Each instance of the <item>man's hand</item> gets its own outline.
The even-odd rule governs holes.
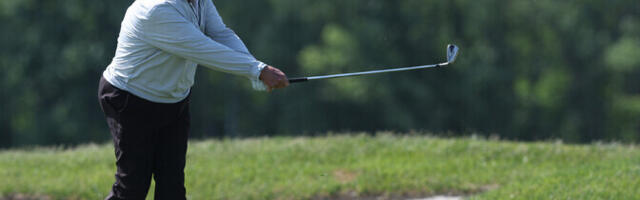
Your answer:
[[[261,72],[260,76],[259,77],[262,82],[266,85],[269,92],[275,89],[283,88],[288,86],[289,82],[285,74],[280,70],[274,67],[270,66],[266,66]]]

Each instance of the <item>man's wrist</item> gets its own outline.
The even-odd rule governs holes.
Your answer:
[[[260,62],[260,63],[257,67],[257,74],[256,76],[257,80],[262,80],[262,73],[268,66],[267,64]]]
[[[267,65],[266,65],[261,69],[260,70],[260,74],[258,78],[259,80],[263,80],[263,74],[265,73],[262,73],[266,71],[264,70],[266,70],[270,67]]]

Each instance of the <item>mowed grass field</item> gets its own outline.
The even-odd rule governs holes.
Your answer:
[[[469,199],[640,199],[640,150],[637,146],[613,144],[569,145],[556,142],[521,143],[468,137],[455,139],[413,135],[406,136],[381,133],[376,136],[358,135],[336,135],[323,137],[267,138],[223,140],[190,141],[186,171],[186,186],[189,199],[373,199],[402,199],[447,194],[464,196]],[[45,199],[101,199],[106,196],[114,179],[113,174],[115,170],[113,148],[110,144],[81,146],[73,149],[43,148],[24,150],[9,150],[0,152],[0,199],[22,198]],[[152,199],[153,189],[147,199]]]

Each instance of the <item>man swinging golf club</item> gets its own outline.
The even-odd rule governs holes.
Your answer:
[[[115,148],[117,170],[114,183],[106,199],[145,199],[152,176],[156,183],[155,199],[185,199],[184,175],[185,159],[190,122],[189,103],[190,89],[193,84],[197,64],[216,70],[247,77],[256,90],[269,90],[287,87],[289,83],[284,73],[255,59],[249,52],[237,35],[224,24],[211,0],[136,0],[128,9],[122,22],[116,53],[111,63],[104,72],[99,84],[98,97],[112,135]]]

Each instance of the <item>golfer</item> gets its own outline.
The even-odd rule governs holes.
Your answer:
[[[185,199],[184,172],[188,133],[190,126],[189,99],[190,89],[193,85],[197,64],[211,69],[247,77],[255,90],[269,90],[286,87],[289,83],[284,73],[255,59],[249,52],[237,35],[224,24],[211,0],[136,0],[128,9],[122,22],[115,55],[111,63],[103,73],[99,83],[98,98],[114,141],[117,170],[114,183],[106,199],[145,199],[152,176],[156,183],[155,199]],[[220,92],[218,96],[226,95]]]

